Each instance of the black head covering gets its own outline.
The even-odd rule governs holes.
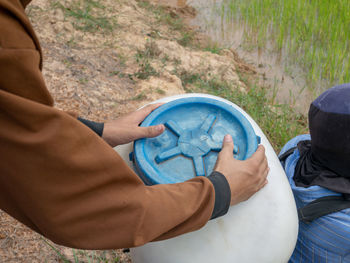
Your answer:
[[[294,180],[297,186],[307,187],[313,185],[318,185],[340,193],[350,194],[350,83],[336,86],[324,92],[310,105],[309,114],[309,128],[311,137],[311,141],[305,141],[299,142],[298,147],[300,154],[300,158],[296,166]]]

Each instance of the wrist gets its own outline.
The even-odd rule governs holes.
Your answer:
[[[114,147],[113,144],[113,139],[112,135],[113,133],[111,131],[111,124],[107,122],[107,123],[104,124],[104,127],[101,138],[104,139],[107,143],[113,147]]]
[[[101,137],[103,135],[104,131],[104,123],[100,122],[96,122],[79,117],[78,116],[78,120],[85,125],[95,132],[95,133]]]
[[[215,202],[214,207],[211,218],[212,219],[222,216],[226,214],[229,208],[231,199],[231,191],[227,180],[225,176],[221,173],[217,171],[213,171],[208,177],[209,181],[210,180],[214,187],[215,191]]]

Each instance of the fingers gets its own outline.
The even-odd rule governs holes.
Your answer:
[[[268,180],[266,179],[270,170],[270,168],[268,167],[264,170],[263,175],[263,177],[265,181]]]
[[[268,184],[268,180],[266,178],[260,189],[262,189],[264,187]]]
[[[165,103],[156,103],[154,104],[150,104],[135,112],[134,111],[136,119],[139,123],[143,121],[151,112],[160,106],[164,104]]]
[[[229,164],[224,160],[230,160],[228,159],[233,158],[233,148],[234,146],[232,137],[230,135],[226,135],[224,138],[222,145],[222,148],[218,155],[216,163],[214,167],[214,171],[218,171],[222,173],[225,172],[221,169],[224,167]]]
[[[260,145],[259,146],[257,150],[247,161],[250,162],[250,166],[256,167],[254,168],[257,169],[255,173],[258,177],[259,178],[259,182],[257,185],[259,190],[265,186],[268,183],[267,178],[270,169],[268,166],[267,158],[265,154],[265,150],[264,146]]]
[[[150,104],[146,106],[139,110],[145,112],[147,115],[151,113],[154,110],[160,106],[164,104],[165,103],[153,103],[155,104]]]
[[[265,151],[265,149],[263,145],[259,145],[256,151],[248,160],[254,160],[258,163],[259,163],[263,162],[266,158]]]
[[[232,135],[226,134],[228,135],[225,135],[222,145],[222,148],[220,153],[221,155],[224,154],[226,155],[227,154],[231,156],[233,156],[233,151],[234,145],[233,140],[231,136]]]
[[[135,135],[136,135],[134,139],[145,138],[150,138],[155,137],[159,135],[165,130],[165,126],[162,124],[153,126],[145,127],[138,127],[136,128],[137,132]]]
[[[267,177],[270,170],[270,168],[268,167],[266,167],[261,175],[261,182],[259,188],[260,189],[264,187],[268,182]]]

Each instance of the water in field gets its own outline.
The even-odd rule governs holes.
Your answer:
[[[209,35],[222,46],[234,49],[246,61],[253,64],[261,75],[260,84],[270,87],[271,96],[275,97],[276,101],[293,104],[300,112],[306,112],[312,99],[326,89],[338,83],[350,82],[350,0],[317,0],[313,1],[301,0],[190,0],[173,0],[180,8],[187,4],[196,8],[197,16],[192,20],[193,24],[199,26],[200,30]]]
[[[249,30],[248,26],[243,22],[227,19],[227,17],[221,15],[221,1],[192,1],[188,2],[197,9],[197,14],[196,18],[192,20],[192,23],[197,26],[205,33],[211,36],[214,41],[218,42],[221,46],[235,50],[244,61],[253,65],[261,77],[257,80],[259,84],[268,87],[271,96],[275,98],[277,103],[287,103],[295,106],[299,112],[306,113],[313,96],[311,92],[305,88],[305,81],[301,76],[300,71],[297,67],[289,68],[290,72],[286,72],[285,66],[285,58],[284,51],[276,52],[272,47],[272,43],[268,42],[263,47],[259,47],[253,43],[248,41],[247,30]]]

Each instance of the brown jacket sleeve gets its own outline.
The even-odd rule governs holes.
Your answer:
[[[213,211],[215,195],[213,184],[206,177],[199,177],[184,183],[169,185],[145,186],[135,173],[123,162],[120,156],[90,129],[71,116],[52,107],[52,99],[45,85],[40,69],[41,57],[39,45],[19,0],[0,0],[0,208],[30,227],[57,243],[72,247],[91,249],[102,249],[138,246],[150,241],[168,238],[200,228],[208,221]]]

